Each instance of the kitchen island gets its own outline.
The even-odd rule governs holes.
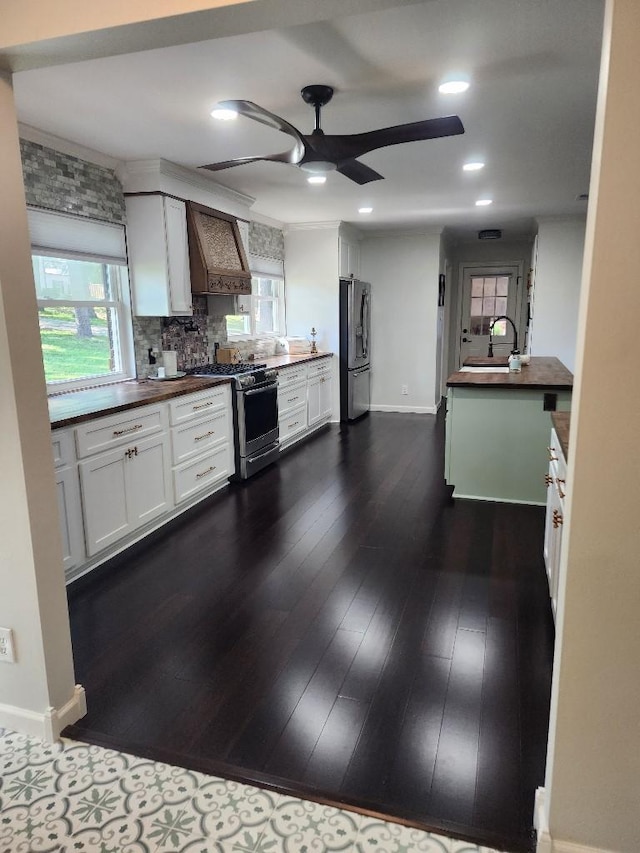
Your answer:
[[[545,473],[551,411],[570,411],[573,375],[556,357],[531,357],[530,363],[522,367],[521,373],[471,371],[464,368],[452,374],[448,380],[445,458],[445,479],[454,489],[452,497],[542,505],[546,503]]]

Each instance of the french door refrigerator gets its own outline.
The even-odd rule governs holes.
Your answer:
[[[369,283],[351,279],[340,279],[340,421],[353,421],[370,410],[370,325],[371,287]]]

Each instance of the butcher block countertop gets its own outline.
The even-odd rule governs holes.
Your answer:
[[[163,381],[146,379],[140,380],[130,380],[87,390],[73,391],[49,396],[48,400],[50,421],[52,428],[61,428],[129,409],[160,402],[176,397],[200,391],[209,387],[232,382],[228,376],[190,377]],[[331,355],[332,353],[319,353],[296,356],[280,355],[260,359],[258,363],[265,364],[269,367],[283,368]]]
[[[555,357],[532,357],[528,365],[523,365],[521,372],[491,373],[457,371],[449,376],[447,383],[448,388],[463,387],[478,388],[482,387],[499,388],[511,388],[530,389],[541,388],[569,390],[573,388],[573,374]]]
[[[551,417],[552,423],[558,437],[565,460],[565,462],[568,456],[569,438],[571,412],[552,412]]]

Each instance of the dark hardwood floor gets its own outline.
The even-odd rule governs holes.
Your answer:
[[[170,528],[69,588],[69,600],[77,680],[87,688],[88,715],[65,732],[70,736],[203,771],[380,814],[506,850],[531,850],[534,789],[543,783],[554,631],[542,558],[544,510],[535,507],[450,500],[443,479],[443,423],[435,416],[374,413],[347,428],[332,426],[248,482],[230,486]]]

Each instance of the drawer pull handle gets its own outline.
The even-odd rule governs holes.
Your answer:
[[[556,482],[558,486],[559,497],[562,499],[564,498],[566,493],[563,490],[561,484],[565,485],[566,483],[565,479],[560,478],[556,478]]]
[[[196,475],[196,479],[199,479],[209,474],[215,470],[217,466],[210,466],[209,468],[204,471],[197,474]]]
[[[137,424],[131,427],[121,430],[117,430],[113,432],[113,437],[119,437],[123,435],[135,432],[143,428],[143,424]]]
[[[192,409],[195,411],[208,407],[212,406],[214,403],[214,401],[209,401],[202,404],[197,405],[193,405]]]
[[[205,439],[215,434],[215,431],[208,431],[208,432],[202,435],[194,437],[194,441],[197,442],[201,440]]]
[[[557,529],[557,528],[563,524],[563,516],[557,509],[553,509],[553,527]]]
[[[286,401],[289,403],[295,402],[298,398],[299,400],[299,396],[297,396],[293,398],[290,398]]]
[[[297,421],[288,425],[288,429],[291,429],[296,426],[299,425],[299,422]]]
[[[557,461],[558,457],[552,454],[556,453],[556,449],[551,447],[547,447],[547,449],[549,456],[549,461]]]
[[[544,474],[544,480],[545,484],[547,487],[553,483],[553,477],[548,474]]]
[[[131,456],[137,456],[138,454],[138,450],[136,445],[135,447],[127,449],[124,454],[129,460],[133,457]]]

